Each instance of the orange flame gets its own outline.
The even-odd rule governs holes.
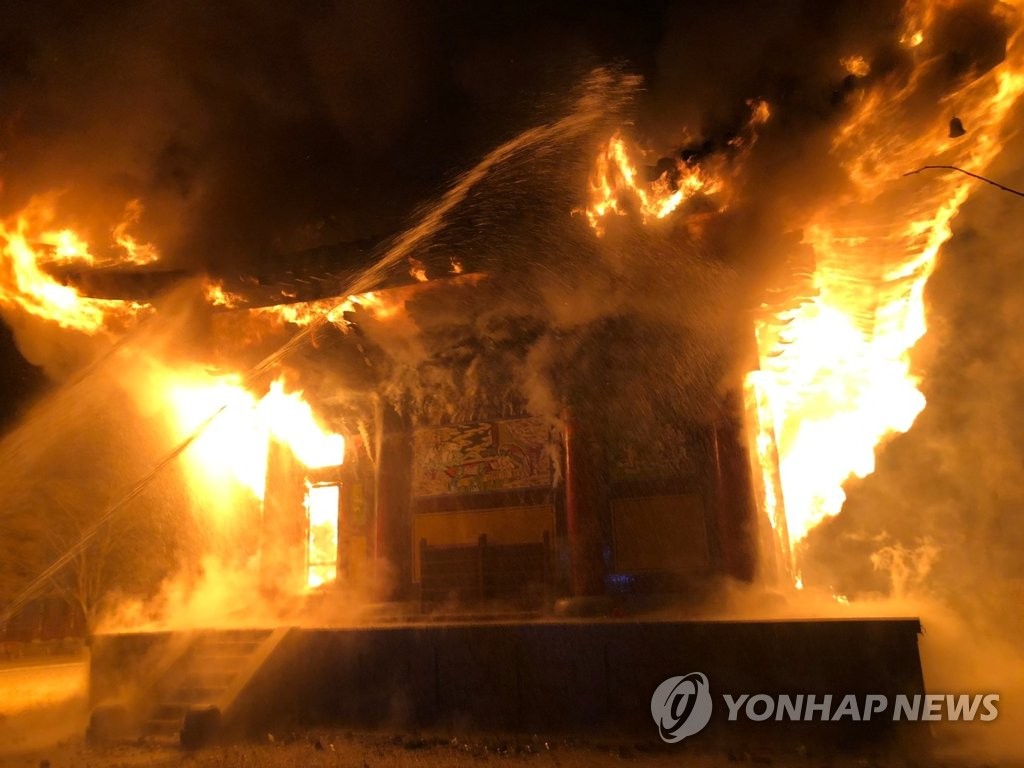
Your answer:
[[[222,281],[207,282],[204,288],[204,295],[207,302],[214,306],[220,306],[229,309],[237,307],[244,303],[243,297],[226,290]]]
[[[419,282],[424,282],[428,281],[428,277],[425,264],[417,259],[411,257],[408,259],[410,266],[409,275]]]
[[[304,502],[308,517],[307,570],[307,586],[312,589],[337,579],[337,559],[339,535],[338,527],[339,489],[338,484],[328,484],[314,485],[307,482]]]
[[[638,213],[643,224],[662,219],[673,213],[686,201],[699,195],[711,197],[724,192],[726,179],[722,170],[724,155],[715,155],[700,163],[675,159],[673,172],[665,170],[654,181],[644,182],[631,156],[637,153],[628,147],[620,132],[616,132],[598,153],[589,181],[590,201],[584,212],[590,225],[599,237],[605,233],[604,218],[610,214],[624,216],[631,212]],[[747,103],[751,113],[743,132],[728,142],[728,151],[734,166],[739,167],[757,140],[757,130],[771,118],[770,104],[761,99],[751,99]],[[719,209],[724,209],[725,201],[719,200]]]
[[[69,229],[65,229],[55,232],[44,232],[39,234],[38,241],[43,244],[52,246],[54,261],[65,263],[79,261],[88,264],[94,263],[94,259],[89,252],[88,245],[73,231]]]
[[[124,325],[149,309],[148,305],[129,301],[98,299],[82,296],[75,288],[62,284],[40,267],[47,262],[65,263],[75,261],[91,264],[94,260],[86,243],[70,229],[51,229],[54,213],[51,200],[41,197],[32,199],[25,209],[9,219],[0,222],[0,304],[18,308],[32,315],[55,323],[64,328],[76,330],[90,335]]]
[[[153,244],[140,243],[132,236],[128,234],[127,230],[141,219],[144,209],[140,199],[130,201],[127,205],[121,222],[112,231],[114,242],[125,252],[125,261],[137,265],[151,264],[159,259],[159,252]]]
[[[323,319],[333,323],[339,323],[344,319],[344,315],[360,308],[369,311],[375,318],[383,320],[392,316],[400,309],[397,304],[387,302],[381,294],[376,292],[368,292],[350,296],[342,300],[336,298],[259,307],[249,311],[256,316],[269,318],[284,323],[300,326],[306,326],[318,319]]]
[[[244,387],[238,375],[226,375],[213,377],[170,372],[166,394],[172,408],[179,440],[191,434],[213,415],[218,414],[193,444],[186,455],[192,481],[203,491],[222,489],[228,481],[246,489],[260,500],[264,494],[269,441],[273,439],[288,446],[299,461],[311,469],[341,465],[344,458],[344,438],[324,427],[300,391],[287,392],[282,380],[275,381],[266,395],[259,399]]]
[[[304,399],[301,391],[285,393],[283,381],[279,380],[272,384],[270,390],[257,407],[258,416],[273,438],[288,446],[299,461],[309,468],[314,469],[340,465],[343,461],[345,444],[342,436],[324,429],[314,414],[312,408]]]
[[[598,154],[590,180],[591,200],[585,211],[589,223],[599,236],[604,234],[603,218],[611,213],[622,216],[631,210],[637,210],[643,223],[664,218],[676,210],[681,203],[699,193],[713,195],[721,189],[721,181],[706,175],[699,165],[691,166],[679,159],[676,164],[677,178],[673,183],[667,170],[651,183],[643,182],[620,133],[615,133]]]
[[[769,406],[753,413],[758,442],[778,442],[778,467],[790,543],[794,545],[822,520],[839,512],[845,500],[843,484],[850,476],[863,477],[875,470],[875,447],[889,435],[907,431],[926,404],[910,365],[909,352],[927,330],[923,291],[942,245],[950,238],[952,219],[977,182],[951,173],[910,182],[901,176],[926,164],[956,165],[978,174],[998,155],[1007,117],[1024,90],[1024,54],[1018,32],[1009,43],[1006,61],[947,96],[929,125],[916,113],[930,73],[942,66],[941,52],[929,50],[927,30],[934,17],[933,6],[912,6],[903,40],[916,60],[910,79],[882,79],[860,95],[858,104],[836,134],[832,150],[850,180],[852,194],[814,212],[802,224],[805,242],[814,250],[815,268],[800,297],[765,307],[756,329],[762,369],[748,376],[748,390],[756,391]],[[949,114],[957,114],[968,128],[968,135],[956,140],[946,133]],[[761,456],[764,476],[773,475],[770,457]],[[762,507],[769,512],[778,500],[762,497]]]
[[[857,55],[845,57],[840,60],[842,67],[850,74],[859,77],[864,77],[870,74],[871,69],[870,65],[863,56]]]
[[[141,380],[134,381],[133,391],[161,412],[170,414],[172,440],[195,437],[182,457],[188,484],[216,510],[245,509],[244,498],[263,501],[270,441],[286,445],[298,461],[310,470],[337,467],[344,461],[345,439],[325,426],[300,391],[288,391],[281,380],[275,381],[261,398],[248,391],[239,375],[212,375],[192,367],[168,368],[164,362],[142,354]],[[88,267],[99,265],[85,240],[73,230],[51,226],[55,216],[52,196],[32,200],[22,212],[0,223],[0,308],[13,307],[60,326],[89,334],[123,330],[126,323],[152,307],[127,301],[93,299],[58,281],[47,267],[79,264]],[[338,512],[339,490],[336,481],[307,487],[306,504],[309,526],[307,581],[312,588],[337,579]],[[253,309],[239,316],[258,327],[257,318],[267,318],[273,323],[308,324],[318,319],[344,324],[348,312],[359,310],[385,320],[400,310],[403,301],[371,292],[347,297]],[[142,205],[137,200],[128,204],[123,222],[113,229],[114,242],[125,255],[115,263],[145,264],[159,258],[156,248],[136,241],[126,230],[142,216]],[[210,305],[232,309],[244,304],[244,298],[226,290],[221,282],[208,281],[203,292]],[[238,523],[236,516],[220,514],[213,521],[219,524]]]

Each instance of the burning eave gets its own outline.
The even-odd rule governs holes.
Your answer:
[[[120,300],[136,302],[150,302],[182,282],[197,276],[194,272],[183,269],[158,269],[135,267],[92,267],[78,264],[68,265],[50,265],[45,268],[47,272],[64,285],[73,286],[80,294],[96,299]]]
[[[362,241],[340,243],[299,252],[277,253],[248,262],[243,270],[231,273],[219,269],[211,272],[184,267],[167,267],[161,262],[134,264],[101,252],[94,260],[51,258],[39,265],[51,276],[61,283],[73,287],[83,295],[91,298],[133,301],[149,301],[189,278],[203,277],[222,288],[224,294],[232,296],[237,302],[212,302],[216,308],[261,307],[326,299],[338,296],[347,284],[364,271],[373,258],[375,244]],[[414,281],[410,274],[385,282],[379,287],[389,287]],[[43,245],[42,249],[53,251],[51,247]]]
[[[216,311],[210,316],[209,343],[216,366],[230,369],[247,368],[272,353],[295,334],[304,334],[303,343],[294,346],[282,365],[292,372],[313,401],[327,405],[340,402],[367,402],[370,395],[381,390],[394,374],[394,350],[384,350],[381,345],[382,337],[410,339],[421,333],[409,306],[431,302],[431,306],[448,305],[452,290],[463,290],[479,284],[486,276],[476,273],[423,282],[393,280],[387,286],[369,293],[352,296],[335,296],[304,302],[277,303],[265,306],[240,305],[212,307]]]

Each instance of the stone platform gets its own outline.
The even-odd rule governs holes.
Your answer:
[[[880,717],[868,722],[729,722],[721,694],[831,694],[837,701],[846,694],[916,695],[924,692],[916,619],[760,621],[582,621],[503,623],[417,623],[391,626],[289,630],[243,684],[219,719],[225,733],[259,736],[284,729],[322,725],[418,730],[597,735],[661,743],[650,710],[654,689],[666,678],[698,671],[707,676],[715,705],[708,728],[687,740],[686,746],[739,749],[744,744],[792,746],[812,742],[840,747],[919,739],[921,727]],[[175,664],[161,648],[174,648],[180,656],[183,640],[175,633],[99,635],[92,642],[92,704],[109,705],[134,687],[133,707],[145,706],[145,687],[159,674],[173,677]]]

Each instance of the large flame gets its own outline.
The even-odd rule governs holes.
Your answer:
[[[801,283],[773,291],[755,320],[760,366],[746,381],[761,504],[787,553],[820,521],[839,512],[845,500],[843,482],[873,472],[876,447],[889,435],[908,430],[926,404],[910,362],[910,351],[927,330],[923,291],[958,210],[979,182],[951,171],[905,179],[903,175],[924,165],[953,166],[981,174],[999,153],[1009,115],[1024,91],[1024,52],[1017,6],[995,5],[1013,31],[1004,62],[984,72],[970,71],[935,104],[936,87],[949,76],[944,52],[931,44],[934,24],[957,0],[909,1],[899,39],[913,66],[876,73],[864,55],[846,55],[837,64],[857,81],[848,113],[835,132],[830,150],[848,182],[832,199],[789,224],[800,232],[814,259]],[[246,389],[240,376],[214,376],[177,370],[159,378],[154,390],[174,414],[174,430],[183,438],[218,414],[187,454],[192,478],[201,485],[233,483],[262,498],[269,440],[284,442],[310,468],[340,464],[345,441],[322,424],[299,392],[289,392],[279,380],[261,398]],[[109,231],[114,257],[97,258],[79,233],[55,225],[54,198],[35,198],[21,213],[0,222],[0,305],[85,334],[120,331],[152,307],[136,302],[90,298],[54,277],[65,265],[147,264],[159,258],[157,250],[127,233],[144,212],[140,201],[129,201],[122,222]],[[753,101],[747,130],[712,157],[671,160],[671,167],[650,180],[634,159],[639,152],[618,132],[597,153],[585,215],[597,234],[603,234],[608,217],[631,214],[648,223],[664,219],[693,197],[713,198],[719,208],[726,206],[728,169],[739,167],[771,112],[764,101]],[[306,325],[322,318],[339,324],[357,306],[385,319],[397,306],[369,292],[340,303],[333,299],[249,309],[247,322]],[[239,306],[241,298],[210,282],[206,301],[227,308]],[[310,490],[310,517],[321,517],[319,504],[330,492]],[[968,133],[949,130],[949,119],[955,115]],[[426,271],[413,262],[412,276],[425,279]]]
[[[0,222],[0,305],[18,308],[36,317],[53,322],[63,328],[76,330],[91,335],[102,331],[122,328],[149,309],[148,305],[129,301],[99,299],[83,296],[74,288],[59,282],[42,267],[48,263],[71,263],[94,264],[96,260],[90,252],[88,244],[70,229],[60,229],[53,226],[55,216],[52,198],[35,198],[18,214]]]
[[[124,260],[135,265],[144,265],[152,263],[159,259],[159,252],[154,245],[147,243],[141,243],[128,233],[128,229],[140,220],[145,209],[140,200],[134,199],[127,204],[122,220],[112,231],[114,241],[122,250],[124,254]]]
[[[598,154],[590,180],[590,202],[585,211],[588,221],[600,237],[604,232],[603,220],[608,214],[625,215],[633,209],[638,212],[643,222],[665,218],[679,207],[681,203],[699,193],[711,196],[721,190],[721,181],[705,172],[700,165],[691,165],[681,160],[676,161],[673,178],[667,169],[652,181],[645,181],[631,158],[631,153],[622,135],[616,132]]]
[[[923,292],[941,246],[951,237],[951,222],[977,182],[953,172],[907,180],[902,175],[926,165],[953,165],[980,174],[999,153],[1006,118],[1024,90],[1024,59],[1019,32],[1010,39],[1005,62],[980,76],[971,75],[936,107],[927,94],[944,65],[941,53],[929,46],[929,28],[936,16],[933,4],[913,4],[909,9],[902,41],[915,64],[909,77],[880,78],[860,92],[855,108],[836,134],[831,149],[850,180],[851,194],[814,212],[800,225],[815,257],[809,283],[800,287],[796,297],[765,305],[756,327],[761,369],[750,374],[747,384],[755,408],[757,445],[778,444],[778,466],[761,451],[763,506],[770,512],[782,498],[790,545],[799,541],[821,520],[840,511],[845,499],[843,483],[852,476],[863,477],[875,470],[875,448],[888,435],[908,430],[925,405],[908,353],[927,330]],[[969,130],[958,139],[948,127],[955,114]],[[867,73],[866,67],[843,62],[854,74]],[[781,498],[773,486],[774,478],[781,477]]]
[[[311,469],[338,466],[344,461],[345,439],[325,426],[300,391],[289,391],[280,378],[260,397],[245,387],[241,374],[214,374],[191,364],[171,364],[155,357],[154,350],[144,350],[132,389],[153,410],[170,415],[171,441],[178,442],[199,433],[183,456],[187,478],[194,491],[222,513],[215,522],[228,522],[239,499],[238,492],[260,501],[264,496],[269,445],[272,440],[287,446],[300,463]],[[33,198],[21,212],[0,223],[0,307],[14,308],[57,326],[91,335],[123,332],[139,315],[154,311],[149,305],[128,301],[91,298],[57,280],[58,268],[145,264],[160,258],[155,247],[136,241],[127,230],[140,219],[143,209],[139,200],[128,203],[123,221],[111,230],[110,254],[97,259],[86,242],[75,230],[54,226],[56,195]],[[358,305],[385,316],[390,309],[372,292],[341,302],[333,300],[264,308],[237,315],[254,325],[257,316],[302,325],[321,317],[333,322]],[[229,309],[243,303],[243,298],[224,289],[222,284],[209,280],[203,292],[207,303]],[[318,531],[328,523],[318,518]],[[327,576],[326,565],[316,573]]]
[[[726,147],[714,155],[700,160],[678,156],[669,160],[671,168],[662,171],[652,180],[645,179],[633,157],[641,154],[636,147],[630,147],[621,132],[616,132],[600,149],[589,178],[589,200],[584,212],[590,225],[599,237],[605,234],[605,218],[610,214],[621,216],[636,214],[644,224],[663,219],[677,210],[685,202],[699,195],[718,199],[719,211],[727,204],[721,196],[726,187],[726,163],[738,168],[757,140],[757,129],[769,120],[771,113],[768,103],[759,99],[749,100],[750,117],[743,132],[729,141]]]
[[[927,330],[923,293],[941,247],[952,236],[951,222],[979,181],[954,171],[908,179],[903,176],[924,166],[954,166],[979,175],[998,155],[1009,114],[1024,90],[1024,50],[1017,7],[996,6],[1011,32],[1004,62],[986,72],[968,71],[936,106],[934,92],[949,77],[945,51],[930,45],[930,33],[940,14],[958,4],[955,0],[907,3],[900,39],[913,67],[876,76],[864,55],[843,56],[838,65],[860,81],[850,111],[837,129],[830,149],[848,179],[846,190],[791,224],[813,252],[813,264],[793,264],[802,281],[773,291],[755,320],[760,366],[745,381],[760,508],[775,530],[788,570],[795,547],[816,524],[843,508],[845,480],[874,472],[876,447],[889,435],[907,431],[926,404],[910,362],[910,351]],[[645,223],[667,216],[692,194],[723,194],[722,171],[712,175],[699,166],[678,162],[676,183],[665,173],[651,183],[643,180],[620,133],[612,136],[597,158],[590,181],[589,223],[600,237],[606,215],[633,212]],[[756,139],[755,128],[770,117],[765,102],[752,102],[752,116],[739,150],[729,158],[734,169]]]
[[[310,469],[341,465],[344,458],[345,443],[343,437],[324,427],[300,391],[287,392],[281,379],[273,383],[266,395],[259,399],[245,387],[237,375],[211,376],[207,374],[183,376],[178,372],[168,372],[167,396],[174,414],[179,439],[189,436],[216,414],[212,421],[193,444],[186,455],[193,481],[207,489],[222,486],[226,482],[236,483],[262,500],[265,488],[268,448],[271,439],[288,446],[297,459]]]
[[[179,440],[199,431],[199,436],[184,455],[188,478],[195,492],[212,501],[214,508],[228,514],[215,516],[214,522],[224,524],[232,523],[230,512],[238,507],[232,490],[240,487],[262,502],[264,496],[269,448],[271,440],[287,446],[298,461],[311,470],[340,466],[344,461],[345,439],[324,426],[300,391],[288,392],[280,379],[273,383],[265,396],[258,398],[245,388],[238,376],[198,376],[185,380],[179,371],[173,371],[166,392],[171,404]],[[337,579],[339,488],[337,482],[311,484],[307,479],[305,499],[308,527],[306,583],[311,589]]]

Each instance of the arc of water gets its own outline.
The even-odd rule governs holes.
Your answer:
[[[568,114],[554,122],[529,129],[494,149],[454,183],[435,205],[429,209],[416,225],[407,230],[388,246],[382,256],[339,293],[347,296],[366,292],[378,286],[391,268],[441,228],[447,215],[464,201],[469,191],[486,177],[492,168],[513,158],[521,152],[550,140],[578,137],[596,122],[621,109],[639,83],[639,78],[617,75],[603,69],[591,73],[582,95]],[[18,596],[0,611],[0,629],[78,555],[88,547],[102,529],[125,506],[144,491],[163,470],[185,452],[229,406],[224,403],[170,451],[148,472],[109,504],[69,550],[55,560],[26,586]],[[326,313],[291,337],[288,341],[257,364],[244,376],[244,383],[250,384],[308,341],[312,335],[329,322]],[[82,381],[95,367],[93,363],[74,382]],[[120,342],[104,355],[104,359],[123,346]]]

